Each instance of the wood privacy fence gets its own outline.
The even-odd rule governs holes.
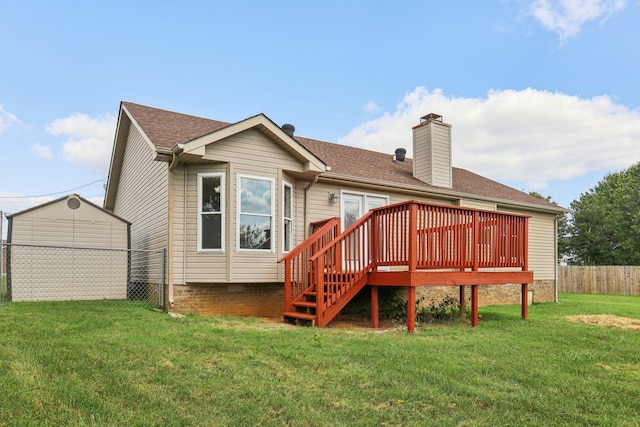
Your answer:
[[[559,266],[558,273],[558,292],[570,292],[594,294],[640,295],[640,266]]]

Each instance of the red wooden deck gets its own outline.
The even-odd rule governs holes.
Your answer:
[[[522,295],[522,318],[527,319],[528,284],[533,281],[533,272],[528,271],[527,254],[528,216],[410,201],[371,210],[342,233],[336,217],[312,225],[312,235],[279,261],[285,263],[285,320],[308,320],[323,328],[366,284],[372,287],[372,325],[378,327],[378,286],[408,286],[408,316],[407,327],[410,332],[415,329],[415,288],[421,286],[460,286],[460,302],[464,301],[464,286],[471,286],[471,325],[476,326],[478,322],[478,286],[520,283]]]

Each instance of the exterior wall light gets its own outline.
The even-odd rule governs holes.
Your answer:
[[[328,195],[328,200],[332,203],[337,203],[339,200],[339,195],[333,192],[329,192]]]

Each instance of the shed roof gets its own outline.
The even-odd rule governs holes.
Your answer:
[[[70,198],[76,198],[80,200],[85,203],[92,208],[96,209],[101,212],[127,224],[130,224],[130,222],[95,204],[79,195],[74,193],[40,204],[6,216],[9,219],[15,217],[38,210],[47,206],[49,206]]]
[[[559,212],[566,212],[565,208],[461,168],[452,167],[452,188],[439,187],[428,184],[413,176],[413,159],[408,158],[403,162],[393,161],[391,153],[385,153],[327,142],[294,135],[294,139],[329,166],[331,171],[322,173],[322,177],[348,177],[359,181],[384,183],[415,190],[454,196],[466,195],[470,197],[510,203]],[[233,124],[159,109],[129,102],[123,102],[122,106],[126,109],[157,149],[170,149],[179,144],[183,144],[232,125]],[[388,145],[393,146],[399,145],[394,142]]]

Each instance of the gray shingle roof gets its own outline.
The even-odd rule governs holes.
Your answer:
[[[392,162],[392,153],[384,153],[296,136],[296,140],[331,167],[331,172],[326,173],[348,176],[366,181],[371,180],[382,181],[397,185],[428,190],[452,191],[482,198],[496,199],[537,206],[564,212],[561,207],[461,168],[452,167],[453,185],[451,189],[433,186],[413,177],[413,160],[408,158],[403,162]],[[182,114],[128,102],[121,103],[129,112],[155,146],[159,148],[169,149],[178,144],[185,143],[230,125],[229,123]]]

